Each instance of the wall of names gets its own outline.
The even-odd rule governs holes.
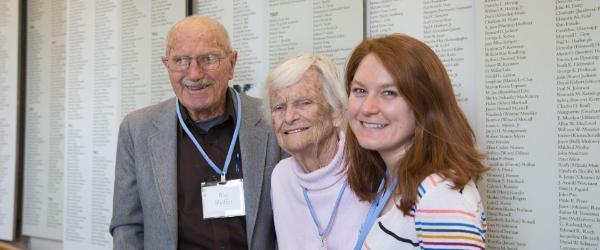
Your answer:
[[[27,40],[26,93],[24,179],[23,210],[23,217],[22,226],[23,234],[28,235],[58,240],[62,239],[63,200],[64,134],[65,104],[65,29],[66,21],[65,8],[66,1],[62,0],[43,1],[39,0],[28,1],[27,7],[28,19]]]
[[[0,2],[0,91],[0,112],[3,116],[0,116],[0,239],[7,240],[12,240],[15,232],[16,196],[17,138],[18,125],[17,123],[19,103],[18,97],[19,93],[18,87],[19,65],[20,61],[18,57],[19,45],[19,21],[20,17],[19,4],[19,0],[9,0]]]
[[[559,0],[543,5],[526,1],[502,0],[486,0],[478,4],[478,62],[478,88],[480,123],[479,134],[489,158],[489,164],[494,168],[487,176],[484,186],[489,225],[488,246],[494,249],[598,249],[600,245],[600,200],[597,195],[600,191],[600,156],[594,152],[600,152],[600,82],[599,72],[600,40],[600,4],[596,1],[574,0]]]
[[[443,62],[452,81],[456,97],[464,113],[473,125],[476,121],[475,75],[473,71],[475,60],[475,29],[474,22],[475,14],[472,0],[462,0],[458,1],[442,0],[409,1],[397,0],[368,0],[367,5],[367,33],[369,37],[395,33],[403,33],[422,40],[434,50]]]
[[[24,168],[23,234],[48,239],[63,240],[62,249],[112,249],[112,239],[108,233],[108,226],[112,212],[112,197],[114,177],[114,162],[118,125],[123,116],[129,112],[173,96],[166,72],[159,58],[164,54],[164,41],[167,30],[178,20],[185,16],[185,2],[176,4],[164,0],[142,1],[138,0],[116,1],[61,0],[43,1],[28,1],[27,52],[27,77]]]
[[[175,3],[164,0],[143,1],[139,0],[111,1],[69,0],[67,4],[66,67],[66,84],[65,155],[63,241],[64,249],[112,249],[112,239],[108,231],[112,210],[112,200],[114,176],[114,160],[119,123],[124,115],[131,111],[163,100],[173,96],[166,72],[159,58],[164,54],[164,41],[167,30],[178,20],[185,16],[185,2]]]
[[[337,1],[327,0],[323,1],[309,0],[288,1],[284,0],[255,1],[233,0],[225,1],[203,0],[195,0],[193,9],[195,14],[211,16],[223,23],[230,32],[233,47],[238,51],[238,60],[234,79],[232,84],[237,89],[254,96],[261,96],[264,83],[270,70],[283,60],[298,53],[306,52],[324,55],[336,62],[342,72],[351,49],[363,39],[363,20],[356,16],[362,16],[363,5],[349,0]]]

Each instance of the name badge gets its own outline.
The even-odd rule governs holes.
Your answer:
[[[241,216],[245,216],[245,209],[243,185],[242,179],[236,179],[223,182],[207,182],[201,183],[203,214],[204,219],[230,217]]]

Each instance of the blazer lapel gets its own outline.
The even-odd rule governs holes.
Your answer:
[[[176,244],[178,238],[177,233],[177,165],[176,157],[177,151],[177,122],[175,108],[175,102],[173,98],[166,103],[153,121],[156,132],[148,137],[148,147],[151,153],[150,158],[155,182],[158,190],[163,211],[167,220],[169,230],[172,239]]]
[[[153,121],[156,132],[148,137],[148,146],[151,154],[150,159],[155,180],[161,201],[161,205],[167,219],[169,229],[173,242],[177,243],[178,236],[177,227],[177,164],[176,160],[177,148],[177,122],[175,110],[175,102],[173,98],[162,109]],[[240,130],[239,140],[244,169],[243,174],[243,179],[247,229],[247,241],[251,244],[261,196],[265,168],[268,133],[264,126],[262,117],[252,105],[244,94],[240,94],[242,110],[242,122]]]
[[[268,133],[263,127],[261,130],[262,122],[262,116],[256,111],[257,107],[251,107],[252,104],[248,102],[245,95],[240,94],[240,98],[242,103],[242,123],[239,137],[244,171],[243,172],[244,193],[246,214],[246,220],[248,233],[247,234],[249,245],[254,231],[262,190],[263,178],[265,169],[266,155],[266,150],[268,138]]]

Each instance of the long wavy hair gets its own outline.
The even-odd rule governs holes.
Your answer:
[[[428,176],[435,173],[453,182],[455,189],[461,189],[472,179],[476,182],[488,168],[481,163],[485,156],[476,149],[474,133],[456,100],[451,82],[446,70],[437,55],[426,45],[418,40],[404,34],[393,34],[391,35],[364,40],[353,51],[347,64],[345,82],[346,91],[350,95],[350,87],[357,69],[362,60],[371,53],[378,57],[386,69],[392,76],[401,95],[413,110],[416,124],[412,144],[407,150],[392,176],[397,176],[399,182],[393,194],[401,197],[400,209],[406,214],[416,204],[418,186]],[[362,148],[352,130],[348,129],[346,133],[346,162],[349,184],[361,200],[372,201],[375,197],[378,186],[384,175],[386,167],[378,152]]]

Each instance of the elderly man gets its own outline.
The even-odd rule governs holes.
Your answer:
[[[237,92],[227,86],[233,75],[238,53],[232,49],[226,29],[219,23],[207,17],[191,16],[180,21],[169,31],[166,41],[166,51],[162,61],[167,71],[176,97],[131,113],[124,118],[120,128],[116,160],[114,206],[110,231],[113,236],[115,249],[274,249],[275,238],[270,200],[270,176],[273,168],[280,159],[282,153],[268,124],[259,111],[260,101]]]

